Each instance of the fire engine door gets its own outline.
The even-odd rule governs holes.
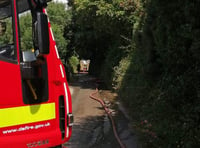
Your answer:
[[[16,15],[15,11],[12,11],[12,6],[13,2],[8,0],[4,0],[6,1],[1,1],[0,6],[0,70],[0,108],[6,107],[9,106],[18,105],[23,102],[22,101],[22,94],[21,79],[19,62],[18,47],[18,37],[17,28],[15,25],[16,19],[12,16],[16,16]]]

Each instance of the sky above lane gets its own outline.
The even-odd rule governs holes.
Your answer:
[[[54,2],[58,2],[67,3],[67,0],[53,0]]]

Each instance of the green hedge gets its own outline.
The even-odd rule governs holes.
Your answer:
[[[135,32],[133,41],[136,45],[129,68],[126,73],[121,87],[119,91],[121,96],[130,108],[133,117],[138,120],[138,121],[134,126],[138,128],[143,134],[141,134],[149,140],[142,143],[147,147],[167,147],[165,148],[182,147],[191,148],[200,146],[200,128],[199,124],[200,120],[200,76],[200,60],[199,56],[200,38],[200,23],[198,14],[200,10],[200,2],[196,1],[189,1],[185,0],[179,1],[167,1],[151,0],[144,6],[145,17],[138,21],[139,26],[133,31]],[[139,121],[146,121],[148,122],[142,125]]]

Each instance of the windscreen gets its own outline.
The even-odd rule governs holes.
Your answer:
[[[12,1],[10,0],[0,0],[0,61],[5,61],[9,62],[16,61],[17,59],[16,51],[15,49],[13,35],[14,30],[13,29],[13,21],[12,12],[13,14],[12,5]],[[28,4],[26,0],[17,0],[18,4],[17,7],[20,13],[28,9]]]
[[[14,48],[13,32],[12,21],[12,11],[11,2],[10,0],[6,0],[2,1],[2,0],[0,2],[0,62],[1,60],[6,61],[10,61],[16,60],[16,56]]]
[[[0,0],[0,20],[7,17],[11,16],[11,8],[10,1],[8,0]]]
[[[10,5],[11,1],[9,0],[0,0],[0,19],[7,18],[5,17],[10,17],[12,15],[10,9],[11,11],[11,3]],[[27,0],[18,0],[18,12],[20,12],[20,13],[25,11],[29,9],[28,3]]]

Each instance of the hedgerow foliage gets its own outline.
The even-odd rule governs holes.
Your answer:
[[[139,1],[144,7],[145,18],[144,17],[138,21],[139,26],[134,29],[133,40],[132,42],[136,45],[133,49],[132,54],[132,58],[128,69],[125,74],[120,91],[121,96],[129,106],[132,111],[134,117],[141,121],[148,121],[148,129],[143,123],[138,125],[143,131],[147,135],[151,137],[149,142],[146,143],[147,147],[198,147],[200,146],[200,125],[199,127],[200,117],[200,66],[199,50],[200,44],[200,23],[198,15],[199,14],[200,2],[183,0],[179,1],[166,1],[152,0],[145,3],[144,1]]]
[[[199,15],[200,7],[200,2],[196,0],[189,1],[187,0],[120,0],[74,0],[73,5],[73,39],[70,46],[79,51],[81,55],[92,59],[93,71],[102,71],[102,75],[108,84],[117,90],[121,99],[126,103],[134,120],[136,121],[134,125],[140,132],[144,140],[142,144],[147,147],[154,147],[171,148],[178,147],[191,148],[200,146],[200,51],[200,19]]]

